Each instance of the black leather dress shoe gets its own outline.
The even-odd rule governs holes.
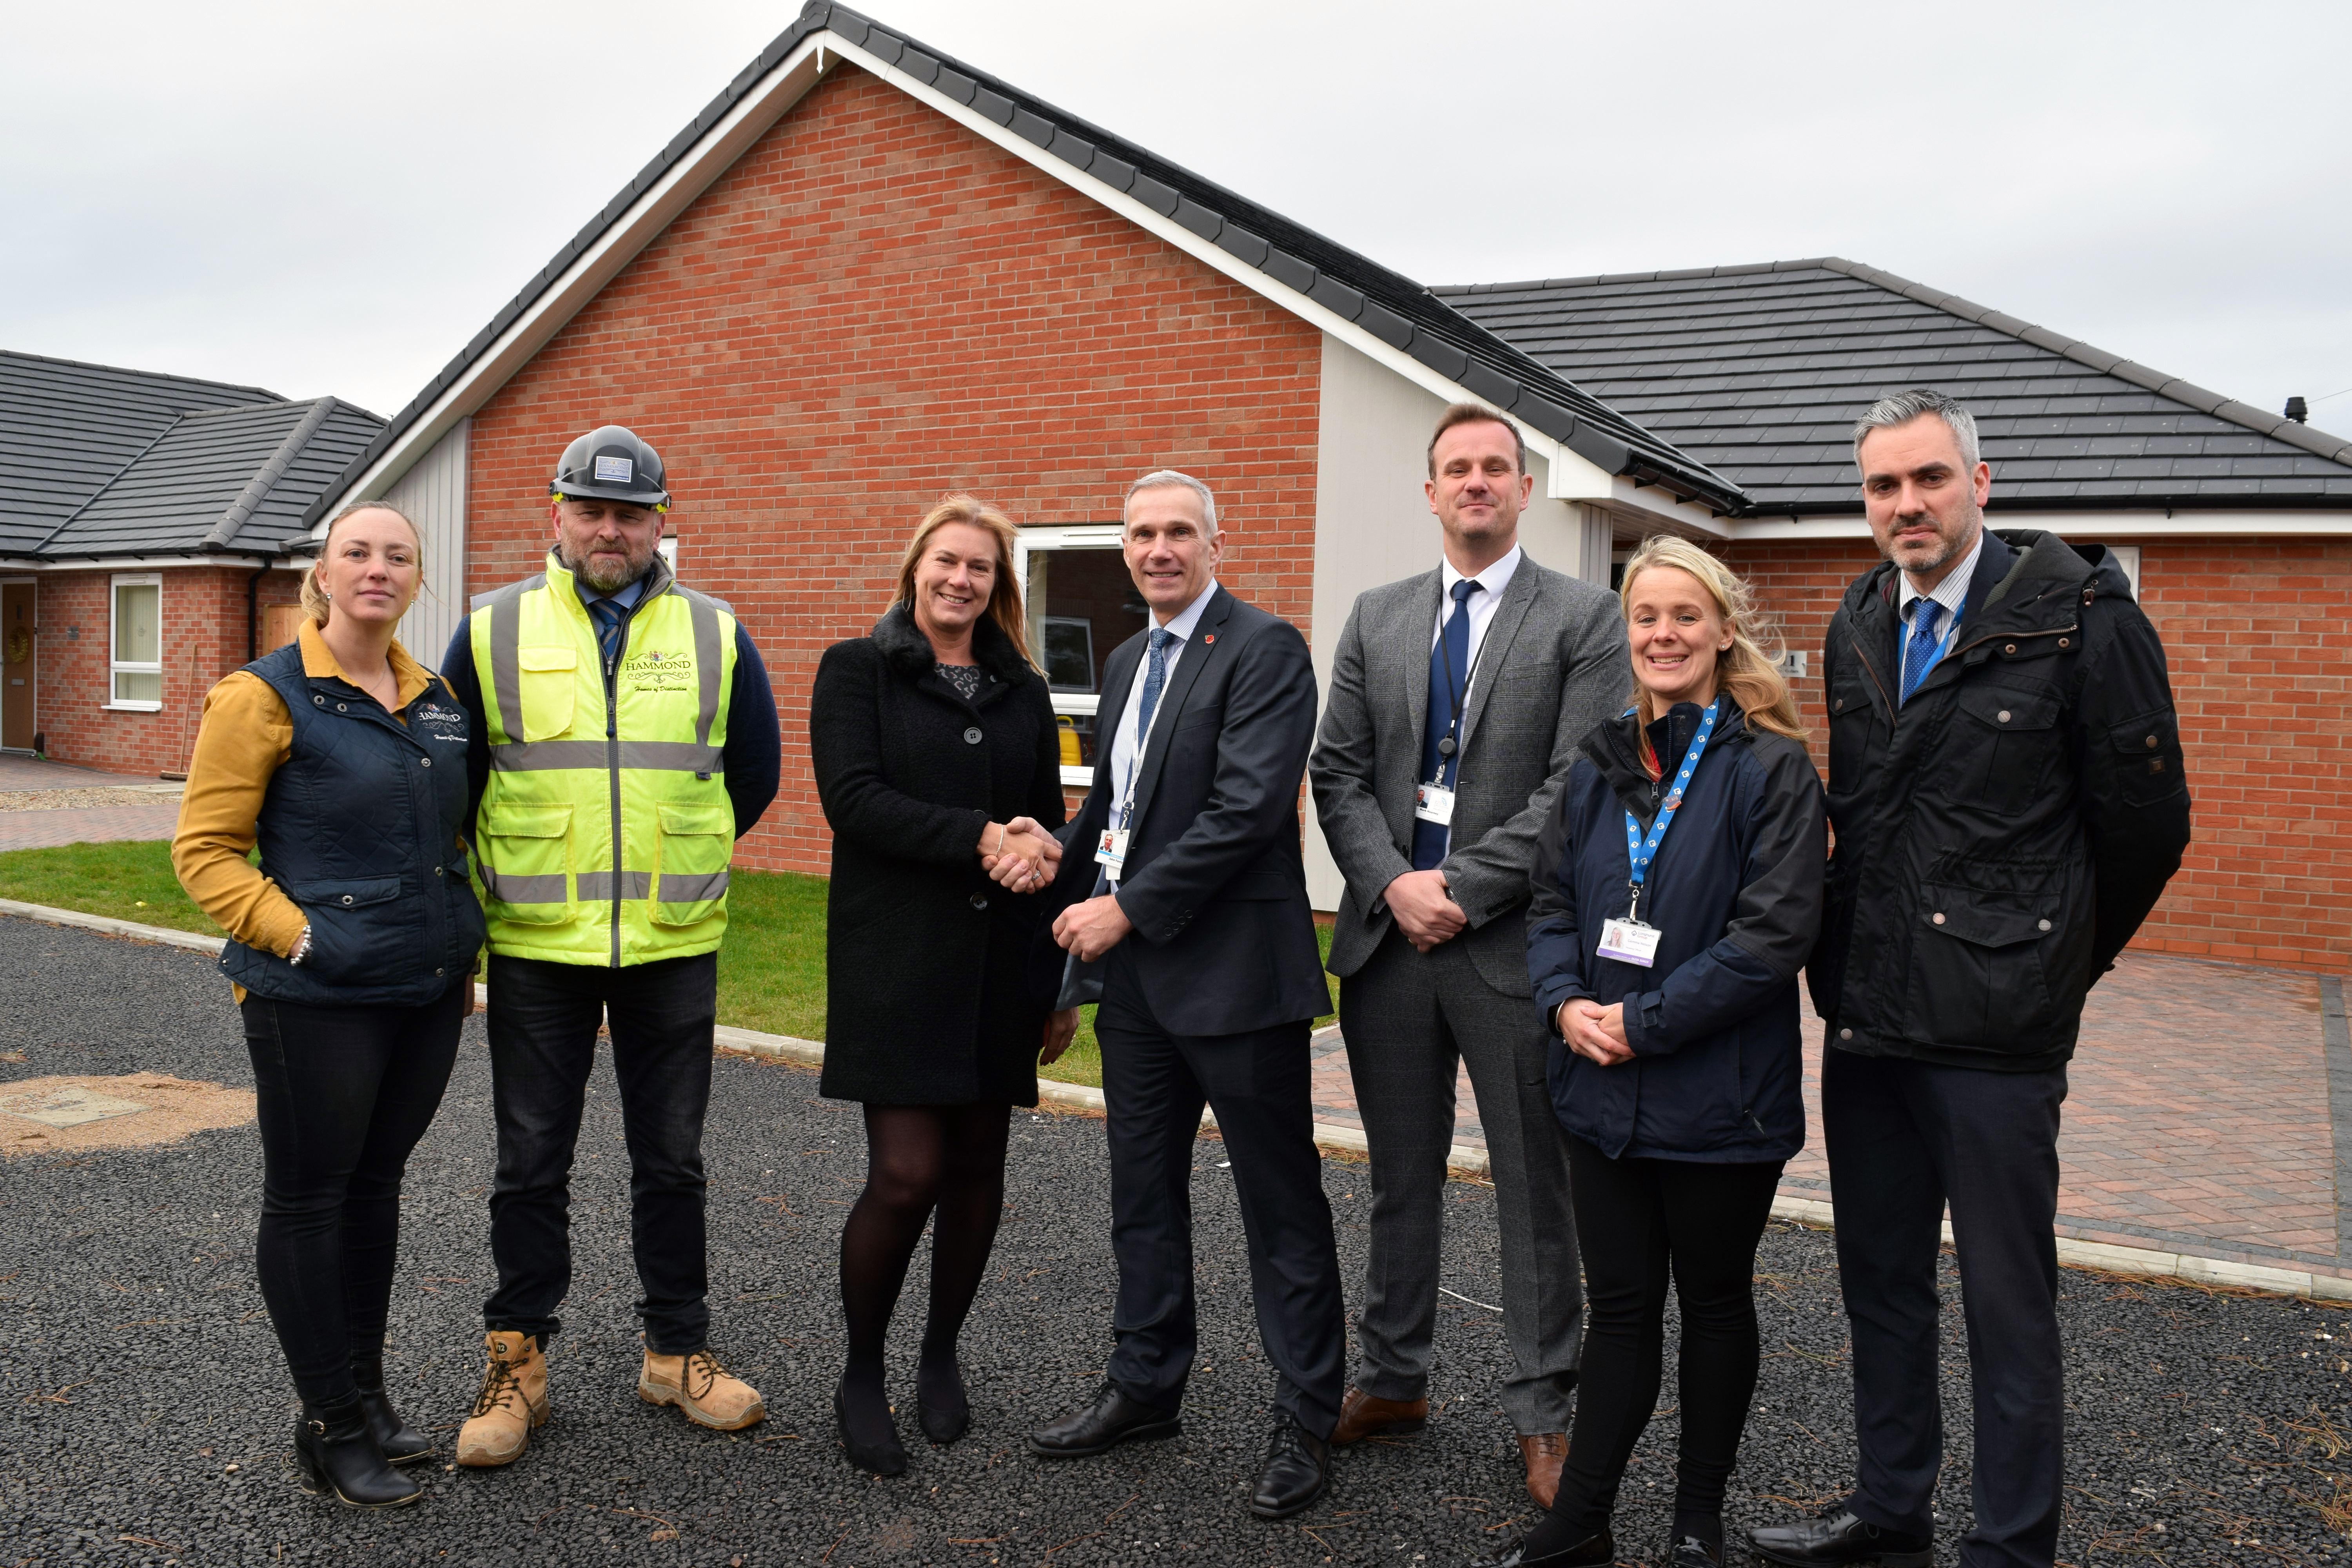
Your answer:
[[[1316,1436],[1286,1415],[1279,1417],[1249,1503],[1252,1512],[1261,1518],[1280,1519],[1305,1510],[1328,1485],[1330,1447],[1327,1439]]]
[[[1840,1568],[1843,1565],[1874,1565],[1877,1568],[1933,1568],[1933,1535],[1906,1534],[1874,1526],[1843,1509],[1834,1515],[1791,1525],[1749,1531],[1749,1544],[1759,1558],[1789,1568]]]
[[[1108,1380],[1088,1407],[1064,1415],[1029,1433],[1025,1441],[1030,1452],[1045,1458],[1076,1458],[1101,1454],[1125,1442],[1171,1437],[1181,1433],[1181,1415],[1134,1400]]]
[[[1525,1537],[1518,1538],[1501,1558],[1481,1561],[1473,1568],[1605,1568],[1616,1561],[1612,1535],[1606,1530],[1559,1551],[1529,1556]]]
[[[1675,1542],[1668,1568],[1723,1568],[1724,1559],[1720,1551],[1696,1536],[1685,1535]]]

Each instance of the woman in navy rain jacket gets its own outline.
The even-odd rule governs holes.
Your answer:
[[[1826,849],[1825,803],[1786,683],[1758,645],[1747,584],[1721,563],[1683,540],[1649,541],[1628,564],[1621,589],[1636,680],[1633,710],[1588,733],[1538,849],[1528,940],[1534,996],[1553,1035],[1549,1074],[1557,1113],[1568,1131],[1573,1197],[1591,1301],[1574,1434],[1552,1512],[1502,1561],[1506,1568],[1558,1568],[1614,1562],[1609,1521],[1623,1469],[1658,1398],[1668,1278],[1681,1304],[1681,1449],[1670,1558],[1675,1568],[1709,1568],[1722,1562],[1721,1500],[1744,1426],[1759,1362],[1751,1282],[1755,1253],[1783,1164],[1804,1142],[1797,976],[1820,927]]]

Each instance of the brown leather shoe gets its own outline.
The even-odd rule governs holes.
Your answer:
[[[1546,1433],[1534,1435],[1520,1435],[1517,1439],[1526,1467],[1526,1484],[1528,1494],[1538,1506],[1549,1510],[1554,1500],[1570,1445],[1564,1433]]]
[[[1429,1407],[1426,1398],[1406,1402],[1391,1401],[1371,1396],[1351,1384],[1345,1394],[1339,1420],[1328,1440],[1332,1447],[1347,1447],[1372,1436],[1402,1435],[1420,1431],[1426,1424]]]

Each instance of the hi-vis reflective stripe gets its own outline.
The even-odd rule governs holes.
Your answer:
[[[533,772],[579,769],[603,771],[612,764],[612,742],[601,741],[544,741],[498,744],[491,747],[491,764],[496,771]],[[625,770],[690,772],[710,775],[722,770],[723,749],[683,742],[620,742],[618,745],[618,765]]]
[[[677,589],[688,604],[697,658],[699,701],[696,739],[707,748],[722,695],[720,688],[722,662],[719,617],[714,602],[705,595],[690,590]]]
[[[562,904],[571,900],[565,874],[503,875],[485,869],[483,875],[486,889],[498,900],[511,904]],[[661,901],[672,903],[699,902],[722,897],[728,889],[729,872],[663,877],[660,883]],[[614,898],[615,878],[610,871],[586,871],[576,874],[577,898],[583,902],[603,902]],[[655,879],[652,872],[626,870],[617,879],[621,900],[646,900],[653,897]]]
[[[545,587],[546,577],[543,572],[481,598],[475,605],[476,613],[492,614],[493,674],[494,695],[502,732],[513,738],[524,733],[520,690],[519,643],[520,617],[513,608],[524,594]]]
[[[485,866],[478,868],[485,889],[492,898],[510,904],[562,904],[569,901],[567,877],[562,873],[533,875],[500,874]]]
[[[525,594],[546,586],[544,572],[477,600],[476,613],[491,613],[492,698],[497,706],[500,729],[510,738],[524,733],[520,693],[520,635],[521,617],[509,608]],[[698,683],[696,742],[707,752],[722,698],[723,656],[718,602],[698,592],[672,584],[666,589],[687,603],[696,650]],[[601,751],[592,761],[524,764],[512,762],[495,763],[499,767],[604,767],[609,762]],[[700,772],[714,771],[705,763],[679,762],[632,763],[624,749],[623,767],[638,765]]]

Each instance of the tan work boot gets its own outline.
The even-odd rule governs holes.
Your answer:
[[[757,1391],[728,1373],[708,1347],[681,1357],[645,1352],[637,1393],[649,1404],[677,1406],[694,1423],[720,1431],[740,1430],[765,1419],[764,1403]]]
[[[457,1437],[456,1463],[470,1468],[490,1468],[509,1464],[526,1450],[531,1430],[546,1422],[551,1414],[546,1363],[541,1346],[530,1336],[518,1331],[491,1331],[485,1336],[488,1360],[480,1391]]]

